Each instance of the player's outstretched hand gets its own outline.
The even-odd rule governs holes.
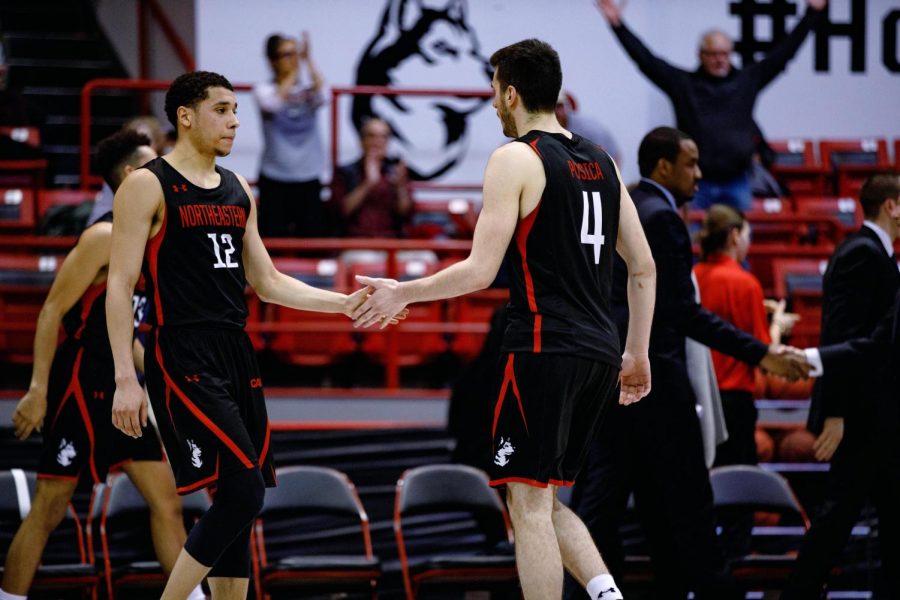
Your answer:
[[[372,278],[364,276],[356,276],[357,282],[373,290],[365,301],[352,312],[351,317],[354,321],[354,327],[368,327],[374,324],[378,323],[382,329],[395,322],[400,318],[404,318],[407,313],[403,313],[406,303],[401,297],[399,284],[396,280],[383,278]]]
[[[27,438],[32,432],[36,430],[40,433],[47,408],[47,403],[46,394],[30,390],[19,401],[13,414],[12,419],[15,435],[18,439],[23,440]]]
[[[646,354],[636,355],[625,352],[622,358],[622,369],[620,373],[620,391],[619,404],[628,405],[637,402],[647,395],[651,389],[651,375],[649,359]]]
[[[142,425],[146,425],[147,417],[146,400],[144,391],[135,378],[117,384],[113,400],[112,415],[112,422],[115,427],[130,437],[137,438],[142,437]]]

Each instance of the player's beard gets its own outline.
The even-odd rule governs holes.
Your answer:
[[[501,123],[502,129],[502,133],[508,137],[513,138],[517,138],[518,136],[516,123],[511,113],[502,102],[498,102],[497,113]]]

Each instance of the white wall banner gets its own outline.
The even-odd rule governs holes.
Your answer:
[[[654,126],[675,123],[668,99],[639,72],[615,38],[592,0],[254,0],[196,0],[196,40],[198,68],[222,73],[235,83],[251,83],[271,78],[263,43],[272,32],[296,36],[303,30],[310,32],[312,55],[330,86],[389,85],[400,88],[490,89],[490,73],[485,61],[495,49],[531,36],[543,39],[559,50],[566,88],[578,101],[578,112],[606,126],[621,148],[621,166],[626,180],[637,178],[636,151],[641,137]],[[900,43],[900,7],[895,0],[830,0],[826,27],[808,37],[785,71],[762,93],[756,106],[755,117],[768,138],[884,137],[900,139]],[[366,113],[378,114],[391,122],[397,134],[392,147],[421,177],[447,183],[479,183],[490,152],[505,141],[490,101],[476,98],[373,96],[339,100],[339,164],[355,160],[360,152],[354,127]],[[738,63],[765,52],[772,40],[791,30],[807,8],[802,0],[629,0],[624,11],[624,21],[654,53],[675,65],[692,71],[698,66],[697,45],[702,33],[714,27],[735,36]],[[250,94],[238,95],[241,126],[234,152],[223,164],[255,180],[262,141],[258,111]],[[320,124],[327,146],[330,142],[330,110],[320,110]]]

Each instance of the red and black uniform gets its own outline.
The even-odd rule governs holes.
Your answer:
[[[108,472],[134,460],[162,460],[162,451],[159,441],[152,427],[144,428],[142,438],[134,439],[117,430],[112,424],[112,403],[115,390],[114,365],[107,332],[105,306],[106,286],[104,282],[91,286],[63,317],[64,338],[54,356],[48,383],[48,404],[43,433],[44,440],[38,471],[38,477],[77,480],[81,473],[87,472],[96,484],[104,481]],[[111,221],[111,212],[97,221]],[[136,293],[134,306],[140,306],[140,295]]]
[[[163,441],[181,494],[215,483],[223,475],[249,469],[260,469],[267,485],[274,486],[274,470],[269,449],[269,429],[260,375],[251,344],[244,331],[247,309],[244,294],[246,282],[242,261],[243,239],[251,201],[234,173],[217,166],[220,182],[216,188],[205,189],[191,183],[161,157],[143,166],[159,179],[165,197],[165,216],[160,230],[148,241],[143,270],[148,294],[147,319],[152,328],[145,355],[147,386]]]
[[[576,134],[570,139],[560,134],[532,131],[516,140],[529,145],[543,162],[546,182],[540,202],[528,216],[520,220],[506,256],[510,277],[510,301],[507,311],[508,323],[502,344],[503,362],[491,433],[495,446],[489,469],[493,486],[517,481],[539,486],[572,484],[583,462],[590,438],[614,387],[621,363],[618,335],[610,304],[614,254],[618,232],[620,185],[613,162],[601,148]]]

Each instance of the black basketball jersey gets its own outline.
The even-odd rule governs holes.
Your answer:
[[[112,354],[107,329],[105,306],[107,283],[105,279],[100,283],[91,285],[73,306],[63,316],[62,325],[66,341],[78,343],[90,351],[97,358],[108,357],[112,361]],[[133,296],[133,305],[135,328],[137,328],[143,306],[146,300],[142,289],[136,289]],[[94,222],[112,222],[112,213],[108,212]]]
[[[621,363],[618,336],[611,309],[611,287],[619,218],[620,183],[612,161],[607,153],[591,142],[577,135],[570,139],[561,134],[532,131],[516,140],[530,146],[543,162],[546,179],[546,185],[539,203],[529,215],[519,221],[506,255],[507,266],[510,276],[510,302],[507,309],[508,323],[504,337],[503,352],[571,354],[603,361],[618,367]]]
[[[144,165],[160,180],[165,200],[165,216],[160,230],[148,241],[143,265],[148,301],[148,323],[153,326],[231,328],[244,328],[247,310],[244,292],[246,284],[244,267],[242,263],[243,238],[251,201],[235,174],[218,166],[214,167],[220,176],[219,186],[209,189],[201,188],[191,183],[164,159],[160,157]]]

